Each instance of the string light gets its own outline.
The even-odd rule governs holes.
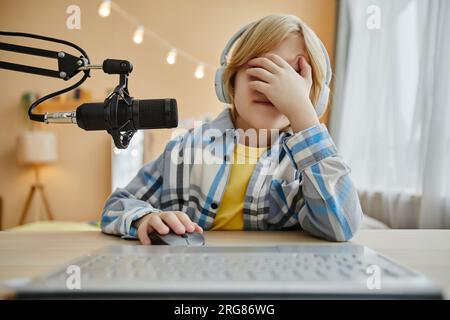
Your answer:
[[[206,67],[213,72],[216,72],[217,66],[203,62],[201,62],[194,56],[189,53],[174,46],[166,40],[154,32],[143,25],[133,16],[114,2],[110,0],[103,0],[99,8],[98,12],[100,16],[107,17],[111,14],[111,10],[113,10],[124,19],[133,25],[138,26],[134,32],[132,40],[137,44],[139,44],[143,42],[144,35],[152,38],[153,44],[156,39],[162,45],[170,49],[166,58],[166,62],[169,64],[175,64],[178,55],[195,64],[198,64],[193,75],[198,79],[203,79]]]
[[[110,15],[111,9],[111,0],[103,0],[99,8],[99,15],[103,17],[107,17]]]
[[[168,64],[174,64],[176,61],[177,52],[176,48],[172,48],[168,54],[167,58],[166,60]]]
[[[133,41],[137,44],[139,44],[143,42],[144,28],[143,26],[138,26],[133,36]]]
[[[198,79],[202,79],[204,76],[204,65],[203,63],[199,63],[195,71],[195,77]]]

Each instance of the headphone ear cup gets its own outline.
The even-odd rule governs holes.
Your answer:
[[[330,90],[328,86],[329,85],[324,85],[324,86],[321,91],[318,102],[315,108],[316,113],[319,118],[325,113],[327,102],[328,104],[328,101]]]
[[[227,104],[231,102],[223,84],[222,78],[225,68],[221,67],[216,70],[215,77],[215,91],[218,99],[222,102]]]

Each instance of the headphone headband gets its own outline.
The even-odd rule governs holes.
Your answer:
[[[251,23],[243,27],[234,34],[228,41],[224,48],[220,57],[220,65],[224,67],[227,62],[227,56],[233,45],[237,40],[253,23]]]

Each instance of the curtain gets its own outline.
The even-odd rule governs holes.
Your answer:
[[[340,0],[335,77],[335,92],[330,120],[330,130],[341,153],[352,169],[352,177],[359,192],[364,213],[382,221],[393,228],[450,228],[450,34],[450,6],[448,0]]]

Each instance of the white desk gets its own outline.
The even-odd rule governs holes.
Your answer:
[[[29,278],[51,270],[79,256],[100,248],[106,245],[122,243],[131,244],[138,244],[138,241],[123,240],[117,237],[105,235],[95,231],[69,232],[34,232],[4,231],[0,234],[0,282],[14,278]],[[438,283],[443,288],[446,299],[450,299],[450,230],[361,230],[351,242],[365,245],[407,266],[424,274]],[[292,231],[285,232],[231,231],[213,231],[204,233],[207,245],[267,245],[306,242],[311,243],[323,243],[324,241],[311,237],[304,233]],[[0,296],[8,298],[10,293],[4,288],[0,288]]]

